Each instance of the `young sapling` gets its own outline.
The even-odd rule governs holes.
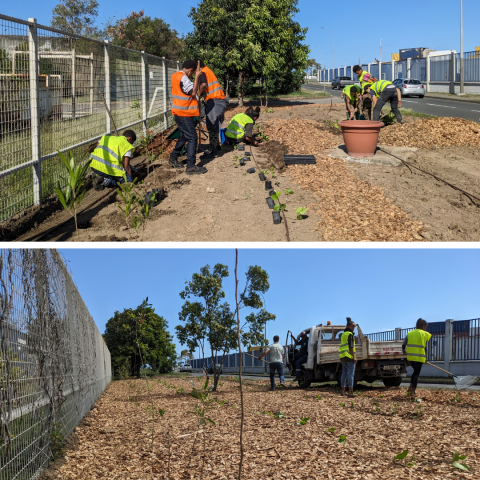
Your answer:
[[[304,215],[305,215],[307,211],[307,207],[298,207],[295,212],[296,212],[298,221],[299,220],[302,220]]]

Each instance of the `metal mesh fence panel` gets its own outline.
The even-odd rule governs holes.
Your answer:
[[[454,321],[453,325],[453,335],[452,360],[480,360],[480,319],[473,319],[469,320]]]
[[[451,55],[445,55],[443,56],[435,56],[430,58],[430,81],[450,81],[451,77]]]
[[[379,78],[379,65],[377,64],[372,64],[370,68],[370,72],[374,77]]]
[[[5,220],[23,209],[39,203],[54,193],[54,187],[64,183],[63,165],[57,153],[71,150],[77,163],[88,161],[88,147],[103,135],[114,131],[107,113],[101,93],[111,111],[116,128],[120,131],[128,127],[136,131],[139,141],[146,134],[155,134],[173,125],[170,94],[170,76],[179,68],[178,63],[83,37],[79,37],[31,22],[0,15],[0,151],[2,158],[0,169],[0,222]]]
[[[464,52],[464,82],[480,82],[480,51],[474,51],[470,52]],[[457,53],[456,71],[457,69],[456,80],[458,82],[460,81],[461,55]]]
[[[428,323],[427,330],[432,336],[430,340],[427,345],[427,361],[443,361],[445,358],[445,353],[444,349],[445,345],[445,322],[436,322],[432,323]]]
[[[353,80],[352,75],[352,66],[349,66],[348,68],[347,66],[346,73],[347,71],[346,76],[347,76],[351,77]]]
[[[373,342],[380,341],[395,341],[395,332],[393,329],[392,331],[378,332],[377,333],[365,334],[365,336],[369,338],[369,340]]]
[[[111,379],[110,354],[96,326],[57,251],[53,250],[11,250],[1,249],[0,257],[0,480],[29,479],[37,478],[40,471],[47,466],[56,452],[55,439],[66,437],[76,426],[107,386]]]
[[[426,59],[422,58],[424,59],[412,59],[411,62],[410,74],[409,77],[412,78],[425,82],[427,80],[426,71]]]
[[[390,63],[382,63],[382,76],[381,80],[386,80],[391,81],[393,80],[392,75],[392,64]]]
[[[395,75],[394,79],[405,78],[407,75],[407,64],[406,60],[401,62],[396,62],[395,65]]]

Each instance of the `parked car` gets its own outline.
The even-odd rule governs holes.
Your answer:
[[[213,364],[210,364],[207,368],[207,373],[210,374],[214,374]],[[222,371],[221,365],[217,363],[216,366],[216,371],[220,373],[220,374],[224,373]]]
[[[332,82],[331,85],[332,89],[340,89],[338,90],[345,88],[346,86],[358,84],[359,86],[359,81],[354,81],[349,77],[344,76],[340,77],[336,77]]]
[[[192,372],[192,366],[189,364],[185,364],[180,367],[180,372]]]
[[[420,80],[416,79],[409,78],[397,79],[392,83],[401,90],[402,96],[408,97],[409,96],[418,96],[421,98],[423,98],[425,94],[425,87]]]

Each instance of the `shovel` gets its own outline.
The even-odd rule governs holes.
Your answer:
[[[439,367],[428,362],[425,363],[444,372],[453,377],[455,384],[456,390],[463,390],[468,388],[474,384],[480,377],[478,376],[466,375],[468,376],[461,376],[455,375]]]

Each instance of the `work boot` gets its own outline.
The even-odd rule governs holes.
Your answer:
[[[355,396],[353,392],[353,388],[349,388],[348,395],[349,398],[354,398]]]
[[[186,173],[187,175],[202,174],[206,173],[208,170],[204,167],[202,167],[195,165],[193,167],[189,167],[186,169]]]
[[[340,391],[340,395],[342,396],[346,396],[345,388],[343,386]]]
[[[201,160],[208,160],[219,157],[217,148],[212,150],[203,152],[205,153],[198,158]]]
[[[413,389],[411,384],[410,384],[408,389],[407,392],[407,397],[412,397],[412,393]]]
[[[100,191],[104,190],[103,181],[104,181],[103,177],[98,176],[93,179],[93,187],[95,191]]]
[[[184,165],[178,162],[177,159],[174,159],[170,158],[168,162],[173,168],[178,169],[183,169],[184,167]]]
[[[275,387],[271,387],[269,391],[275,391]]]

